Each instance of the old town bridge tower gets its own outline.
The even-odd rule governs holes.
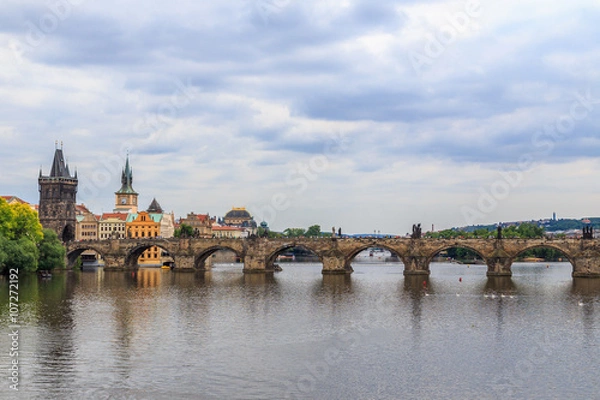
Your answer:
[[[40,222],[43,227],[54,230],[62,241],[67,242],[75,239],[76,217],[76,196],[78,184],[77,171],[72,177],[68,165],[65,161],[61,142],[61,147],[56,146],[53,162],[49,176],[42,175],[42,170],[40,169],[38,181],[40,196],[38,213]]]

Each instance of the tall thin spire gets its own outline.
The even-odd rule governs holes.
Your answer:
[[[121,180],[122,185],[117,193],[126,193],[137,194],[132,187],[132,182],[133,180],[132,175],[132,171],[129,160],[129,154],[127,154],[126,163],[125,167],[122,171],[122,175]]]

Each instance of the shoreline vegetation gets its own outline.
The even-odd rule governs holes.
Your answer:
[[[43,229],[39,221],[36,211],[26,204],[8,204],[4,199],[0,198],[0,274],[6,275],[10,270],[16,270],[20,273],[41,271],[45,274],[55,268],[65,268],[65,249],[55,232],[49,229]]]

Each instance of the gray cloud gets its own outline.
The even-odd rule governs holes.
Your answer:
[[[461,10],[461,4],[443,2],[351,1],[343,8],[339,2],[311,2],[262,0],[228,1],[215,4],[176,2],[170,7],[136,2],[124,4],[83,2],[23,54],[20,62],[10,47],[16,43],[26,45],[32,24],[40,28],[40,19],[52,12],[44,2],[8,2],[0,18],[0,29],[5,39],[6,68],[0,78],[0,129],[2,168],[26,162],[18,177],[33,174],[29,185],[12,176],[0,178],[4,190],[37,202],[35,180],[40,164],[47,167],[55,138],[64,140],[67,153],[82,175],[92,177],[104,168],[103,159],[120,151],[126,142],[135,161],[137,190],[159,194],[163,184],[170,194],[161,195],[161,204],[182,215],[191,210],[224,210],[234,204],[255,203],[281,191],[290,194],[294,207],[278,216],[276,228],[285,228],[287,223],[320,220],[323,226],[336,225],[336,219],[359,213],[362,198],[370,204],[381,194],[381,204],[371,207],[373,216],[381,209],[380,225],[385,228],[387,215],[400,207],[417,211],[397,218],[409,225],[401,229],[387,224],[386,231],[406,232],[415,218],[429,218],[422,196],[440,196],[439,189],[456,180],[472,192],[464,193],[448,188],[456,197],[446,220],[433,222],[438,226],[462,224],[457,210],[478,193],[470,182],[493,182],[495,170],[516,165],[523,154],[533,154],[537,164],[573,165],[598,155],[599,102],[589,106],[566,135],[556,135],[549,152],[534,144],[536,132],[568,115],[578,93],[590,91],[594,102],[600,98],[597,84],[599,9],[590,1],[580,0],[567,9],[558,2],[547,5],[550,11],[529,16],[518,1],[503,5],[512,12],[500,13],[493,4],[485,5],[476,27],[458,35],[418,74],[407,57],[411,51],[423,52],[430,34],[436,36],[451,14]],[[327,156],[327,163],[301,194],[285,181],[298,165],[308,165],[320,156]],[[114,173],[87,199],[94,208],[111,209],[119,174]],[[315,196],[335,202],[341,197],[352,197],[352,209],[331,213],[331,206],[302,208],[305,201]],[[333,155],[327,153],[328,142],[340,134],[352,142]],[[355,230],[360,231],[372,223],[356,219]],[[509,217],[522,211],[508,208],[497,211]],[[202,204],[189,204],[189,198],[202,199]],[[210,197],[199,193],[214,187]],[[411,196],[408,182],[419,196]],[[297,217],[308,210],[316,215]]]

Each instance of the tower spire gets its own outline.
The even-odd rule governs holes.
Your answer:
[[[115,202],[115,211],[120,212],[126,210],[135,210],[132,212],[137,212],[137,199],[138,193],[133,189],[132,184],[133,179],[132,176],[132,171],[129,159],[129,154],[127,153],[125,166],[122,170],[121,183],[121,188],[114,194],[116,195]]]

